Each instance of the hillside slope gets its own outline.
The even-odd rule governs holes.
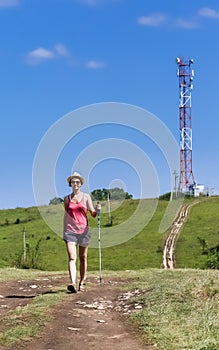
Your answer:
[[[55,233],[46,223],[41,216],[42,211],[53,220],[54,227],[61,231],[63,213],[58,206],[47,206],[40,209],[40,213],[37,207],[0,210],[0,267],[9,266],[20,266],[23,260],[24,254],[24,235],[26,243],[26,257],[36,265],[34,267],[46,270],[65,270],[67,267],[67,256],[64,243],[60,234]],[[123,243],[119,243],[110,247],[102,247],[102,257],[103,269],[108,270],[119,270],[138,269],[152,267],[158,268],[162,266],[163,260],[163,249],[168,231],[164,234],[159,233],[159,226],[167,206],[168,202],[159,200],[156,209],[148,223],[135,235],[130,239]],[[175,251],[176,263],[176,267],[193,267],[200,268],[204,267],[207,257],[203,252],[203,248],[200,243],[204,241],[208,247],[217,245],[219,240],[218,228],[219,214],[219,197],[213,197],[211,198],[200,198],[200,202],[191,208],[190,213],[178,237]],[[139,202],[138,200],[126,200],[122,203],[118,202],[112,203],[111,210],[111,216],[113,223],[113,227],[119,227],[118,234],[124,238],[126,233],[122,231],[122,223],[128,220],[132,223],[132,219]],[[108,216],[106,203],[102,203],[103,207],[101,214],[101,232],[103,240],[106,227],[110,238],[111,227],[108,227]],[[99,266],[98,255],[98,249],[90,247],[88,265],[90,270],[98,270]],[[92,231],[93,239],[97,241],[97,219],[89,218]],[[151,201],[145,199],[145,216],[150,211]],[[193,204],[193,199],[185,201],[184,205]],[[129,230],[134,232],[136,228],[134,225],[130,225]],[[142,214],[142,222],[146,218]]]

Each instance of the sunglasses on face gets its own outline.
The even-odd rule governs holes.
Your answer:
[[[71,183],[76,184],[80,184],[80,181],[78,180],[71,180]]]

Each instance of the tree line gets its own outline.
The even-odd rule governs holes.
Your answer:
[[[110,199],[113,200],[117,200],[132,199],[133,197],[132,195],[127,192],[125,192],[122,188],[114,187],[116,188],[108,189],[104,189],[106,188],[101,189],[97,189],[91,192],[91,196],[93,200],[102,201]]]
[[[133,197],[132,195],[127,192],[125,192],[122,188],[114,187],[116,188],[108,189],[104,189],[106,188],[100,189],[95,189],[95,190],[91,192],[91,196],[92,200],[99,201],[104,201],[109,199],[113,200],[117,200],[132,199]],[[58,204],[63,203],[63,199],[59,197],[54,197],[56,198],[51,199],[49,203],[49,205],[54,205]]]

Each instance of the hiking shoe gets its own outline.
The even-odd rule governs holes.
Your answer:
[[[74,285],[68,285],[67,289],[69,293],[77,293],[77,291]]]

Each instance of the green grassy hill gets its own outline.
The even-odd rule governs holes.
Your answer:
[[[61,271],[67,269],[67,256],[65,246],[61,236],[63,212],[58,205],[41,207],[39,212],[37,207],[0,210],[0,267],[13,266],[19,266],[23,261],[24,250],[23,241],[23,233],[25,230],[26,246],[27,246],[26,257],[33,266],[39,269],[51,271]],[[156,210],[146,226],[135,236],[124,243],[107,248],[102,248],[102,267],[106,270],[135,270],[147,268],[159,268],[162,263],[162,251],[165,237],[167,233],[163,234],[159,234],[159,226],[168,203],[167,201],[159,200]],[[192,206],[189,217],[182,231],[177,243],[176,256],[176,267],[203,268],[207,259],[207,255],[203,253],[203,246],[199,243],[204,241],[208,247],[215,246],[219,243],[219,230],[218,226],[219,218],[219,197],[211,197],[207,198],[200,198],[200,203]],[[137,200],[125,200],[123,203],[117,202],[111,203],[112,229],[134,215],[135,210],[140,202]],[[89,247],[88,268],[93,271],[99,269],[98,249]],[[105,227],[110,237],[111,228],[108,225],[108,216],[106,203],[102,203],[101,222],[101,231],[104,236]],[[97,230],[97,219],[89,218],[91,228]],[[49,227],[42,217],[41,214],[51,220],[53,229]],[[147,215],[147,210],[150,206],[150,200],[145,200],[145,204],[146,208],[145,215]],[[131,220],[127,231],[135,230]],[[126,233],[121,230],[118,232],[125,237]],[[94,233],[93,238],[97,240],[97,233]],[[54,233],[54,231],[60,232],[60,234]],[[29,267],[27,263],[23,267]]]
[[[203,267],[206,261],[206,248],[209,249],[219,244],[219,197],[212,197],[212,198],[202,201],[191,208],[189,216],[177,242],[176,251],[176,268],[198,268]],[[203,244],[202,246],[201,241]]]

